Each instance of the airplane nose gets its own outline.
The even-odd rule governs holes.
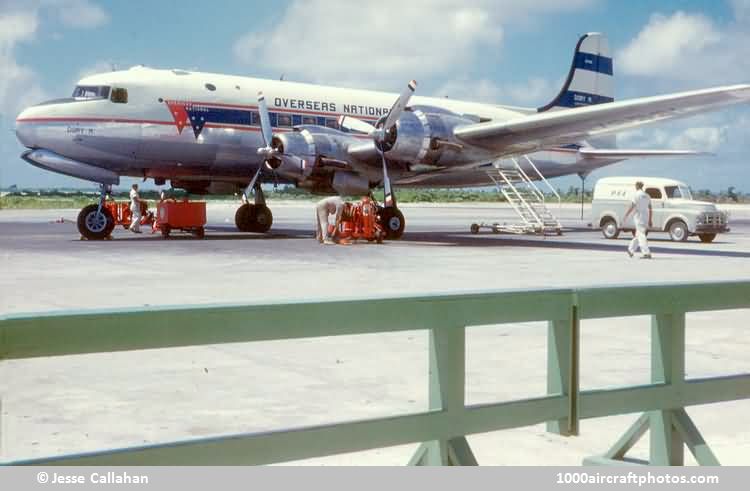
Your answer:
[[[35,124],[30,120],[32,117],[33,108],[27,108],[18,115],[16,119],[15,133],[20,143],[29,148],[36,148],[36,131]]]

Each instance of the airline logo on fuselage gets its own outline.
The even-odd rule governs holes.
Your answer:
[[[274,106],[269,107],[272,126],[286,126],[290,128],[299,124],[308,124],[332,127],[338,129],[337,118],[340,114],[356,115],[367,120],[383,117],[388,113],[389,108],[361,105],[338,104],[331,102],[297,99],[277,98],[273,98]],[[259,125],[259,118],[256,106],[246,106],[226,104],[194,102],[182,100],[165,100],[179,135],[188,126],[192,128],[195,137],[197,140],[206,125],[251,130],[256,129]]]
[[[337,104],[334,102],[327,102],[314,100],[298,99],[291,99],[276,97],[274,100],[274,105],[279,108],[284,108],[310,111],[337,112]],[[340,108],[344,114],[377,117],[388,115],[390,108],[353,104],[342,104]]]

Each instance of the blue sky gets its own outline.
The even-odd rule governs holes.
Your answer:
[[[541,105],[554,96],[567,72],[577,36],[588,31],[606,32],[614,58],[617,99],[750,81],[750,0],[704,1],[507,0],[464,2],[458,0],[351,2],[328,0],[264,2],[232,1],[198,2],[186,1],[0,0],[0,186],[87,186],[84,182],[37,170],[19,159],[22,150],[11,131],[17,112],[26,105],[50,98],[68,96],[80,75],[138,64],[277,78],[283,73],[290,80],[396,91],[410,78],[418,79],[420,94],[529,106]],[[730,184],[749,193],[750,108],[740,108],[651,127],[621,136],[620,146],[658,148],[696,148],[716,152],[716,157],[685,160],[629,161],[595,173],[592,178],[607,175],[662,175],[686,180],[695,188],[726,189]],[[557,182],[563,188],[578,181],[571,178]]]

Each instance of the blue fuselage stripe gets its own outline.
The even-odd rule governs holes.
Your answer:
[[[577,52],[574,61],[574,68],[587,70],[608,75],[613,75],[613,63],[611,58],[593,54],[581,52]]]

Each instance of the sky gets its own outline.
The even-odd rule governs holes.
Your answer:
[[[396,92],[411,78],[419,81],[418,93],[483,102],[536,107],[555,97],[568,71],[575,44],[582,33],[597,31],[607,34],[614,60],[616,100],[750,81],[750,0],[628,0],[379,0],[373,3],[344,0],[300,0],[264,2],[242,0],[210,1],[0,0],[0,187],[90,187],[89,183],[36,169],[18,158],[23,149],[12,132],[17,114],[29,104],[70,95],[78,79],[89,74],[141,64],[158,68],[177,68],[262,77]],[[638,148],[695,149],[713,152],[714,156],[663,160],[631,160],[594,172],[591,178],[615,175],[663,176],[684,180],[695,189],[723,190],[730,186],[750,193],[750,107],[745,106],[648,127],[619,135],[619,147]],[[554,180],[560,188],[578,184],[577,176]]]

